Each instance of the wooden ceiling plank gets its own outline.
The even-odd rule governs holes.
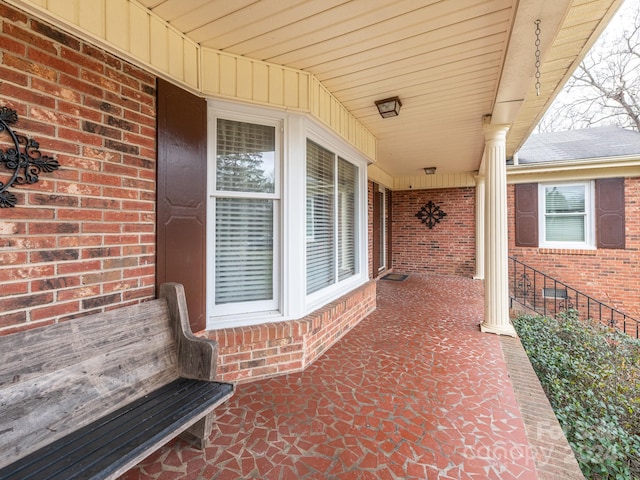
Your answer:
[[[270,32],[276,32],[292,24],[297,25],[314,12],[321,12],[346,2],[348,0],[289,0],[285,3],[281,0],[263,0],[250,4],[223,17],[213,18],[188,34],[204,46],[231,52],[238,55],[246,55],[240,48],[231,48],[241,39],[253,39],[261,35],[270,36]],[[263,58],[251,55],[247,55],[253,58],[263,60]]]
[[[479,19],[488,25],[500,22],[503,16],[499,13],[498,17],[490,18],[497,12],[503,12],[510,9],[504,8],[505,0],[494,0],[480,4],[471,10],[451,12],[443,9],[445,5],[439,4],[431,6],[418,13],[393,18],[380,24],[375,24],[365,29],[347,33],[320,42],[316,42],[306,47],[300,45],[286,55],[268,57],[270,61],[294,65],[300,69],[312,71],[318,66],[336,59],[359,55],[363,52],[379,49],[402,42],[394,53],[402,52],[402,48],[407,48],[407,42],[427,47],[429,41],[442,35],[446,37],[453,35],[449,29],[456,31],[456,26],[472,19]],[[458,29],[456,33],[460,33],[463,29]],[[437,8],[440,10],[431,12]]]
[[[413,58],[430,53],[449,50],[458,46],[462,49],[466,49],[472,44],[485,42],[492,37],[498,36],[504,39],[508,32],[508,17],[500,22],[481,29],[472,27],[481,25],[464,25],[469,28],[446,29],[448,33],[445,37],[445,31],[439,31],[440,38],[431,38],[427,35],[419,41],[410,43],[402,41],[379,48],[363,52],[359,55],[351,55],[344,57],[340,57],[336,60],[316,65],[307,70],[320,77],[332,78],[334,71],[346,68],[363,70],[384,64],[388,64],[388,58],[394,58],[398,61],[404,58]],[[402,52],[399,56],[398,52]]]

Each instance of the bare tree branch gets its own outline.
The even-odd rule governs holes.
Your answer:
[[[537,131],[549,131],[611,125],[640,131],[640,1],[626,3],[619,15],[619,20],[612,22],[612,26],[619,26],[607,30],[580,64],[557,99],[540,122]],[[624,28],[619,27],[626,21]]]

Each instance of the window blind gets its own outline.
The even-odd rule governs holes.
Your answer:
[[[307,294],[312,293],[332,284],[335,283],[335,229],[334,225],[335,199],[335,157],[333,153],[307,139],[307,157],[306,161],[307,173],[306,177],[307,199],[307,250],[306,255],[307,279]]]
[[[586,194],[584,185],[560,185],[556,186],[545,187],[545,237],[547,241],[584,242],[586,239],[586,232],[585,228],[586,220],[586,203],[585,196]]]
[[[215,210],[216,226],[215,257],[215,303],[221,304],[273,299],[273,217],[274,201],[265,199],[217,198]]]
[[[356,220],[355,216],[357,171],[356,166],[345,160],[339,157],[338,162],[338,197],[339,201],[338,222],[338,279],[343,280],[355,274],[356,272],[355,256],[356,250]]]

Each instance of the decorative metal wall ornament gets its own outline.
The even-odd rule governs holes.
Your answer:
[[[430,200],[429,202],[422,207],[419,212],[414,215],[421,220],[421,222],[431,229],[443,218],[448,215],[441,210],[439,206],[434,203]]]
[[[0,182],[0,208],[15,207],[17,197],[7,190],[14,185],[31,184],[38,182],[38,175],[42,172],[51,172],[59,168],[59,164],[56,159],[41,154],[39,150],[39,143],[33,139],[15,133],[9,126],[17,122],[18,116],[16,111],[4,106],[0,110],[0,133],[7,132],[13,145],[5,151],[0,148],[0,163],[12,172],[9,179],[6,183]]]

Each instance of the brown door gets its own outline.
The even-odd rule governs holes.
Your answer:
[[[207,116],[206,101],[162,79],[157,80],[157,285],[166,282],[178,282],[184,285],[188,307],[191,327],[194,332],[206,328],[206,172]]]

